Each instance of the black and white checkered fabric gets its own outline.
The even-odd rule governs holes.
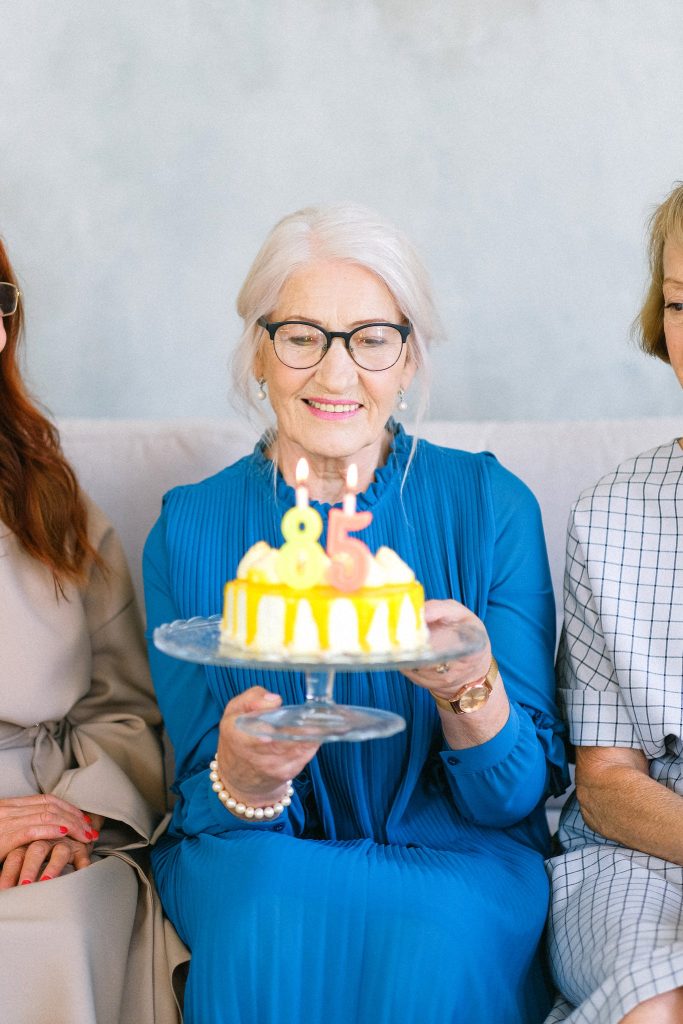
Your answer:
[[[565,625],[558,655],[559,697],[574,745],[641,748],[650,763],[650,776],[683,796],[683,451],[676,441],[629,460],[580,497],[570,516],[565,577]],[[545,1024],[615,1024],[638,1003],[683,984],[683,867],[622,847],[587,828],[574,797],[570,798],[562,813],[559,836],[564,852],[548,864],[552,885],[549,949],[553,977],[561,995]]]

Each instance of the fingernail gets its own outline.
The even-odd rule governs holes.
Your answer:
[[[280,697],[276,694],[272,693],[264,694],[264,701],[271,703],[277,701]]]
[[[92,831],[92,837],[95,839],[99,838],[100,833],[99,832],[98,830],[94,829]]]
[[[52,880],[52,876],[47,875],[43,875],[40,880]]]
[[[93,838],[93,832],[88,830],[85,830],[85,835],[88,840],[92,840]]]
[[[83,812],[83,816],[85,820],[89,823],[92,823],[92,819],[88,814],[84,813]]]
[[[27,879],[23,879],[20,884],[23,885],[31,884],[31,880]]]
[[[67,827],[65,826],[59,826],[59,830],[61,834],[66,835],[69,831]]]

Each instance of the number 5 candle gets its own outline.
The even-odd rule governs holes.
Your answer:
[[[330,583],[337,589],[348,592],[359,589],[365,581],[369,572],[371,563],[371,551],[362,541],[348,536],[349,532],[362,530],[372,522],[372,515],[369,511],[357,512],[355,491],[358,479],[357,466],[352,463],[348,469],[342,510],[332,508],[329,514],[327,552],[332,562]]]

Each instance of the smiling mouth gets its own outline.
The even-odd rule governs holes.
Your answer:
[[[361,408],[360,403],[338,402],[322,402],[311,399],[304,399],[305,403],[314,409],[324,412],[333,413],[353,413]]]

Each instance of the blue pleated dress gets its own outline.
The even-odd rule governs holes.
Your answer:
[[[529,490],[488,453],[470,454],[419,442],[406,476],[412,440],[395,424],[393,451],[357,504],[374,516],[361,538],[374,552],[382,543],[395,549],[423,583],[426,597],[462,601],[485,621],[511,703],[509,721],[494,738],[478,747],[454,751],[445,743],[431,695],[397,672],[337,674],[334,695],[339,702],[390,709],[406,718],[407,730],[386,740],[325,744],[297,780],[291,807],[276,820],[248,823],[230,814],[211,790],[208,765],[216,748],[223,693],[236,694],[257,683],[282,694],[285,704],[304,701],[303,675],[197,666],[168,658],[149,644],[155,688],[175,753],[177,801],[169,830],[153,851],[153,869],[165,911],[193,954],[184,1003],[187,1024],[534,1024],[543,1020],[552,1002],[538,948],[549,901],[543,861],[549,847],[543,805],[547,792],[564,788],[564,749],[553,695],[554,607],[539,509]],[[259,539],[279,547],[281,517],[294,503],[294,491],[273,471],[261,441],[253,453],[204,482],[170,491],[146,544],[144,560],[148,634],[160,623],[221,612],[223,583],[234,576],[242,554]],[[326,526],[329,506],[314,503]]]

